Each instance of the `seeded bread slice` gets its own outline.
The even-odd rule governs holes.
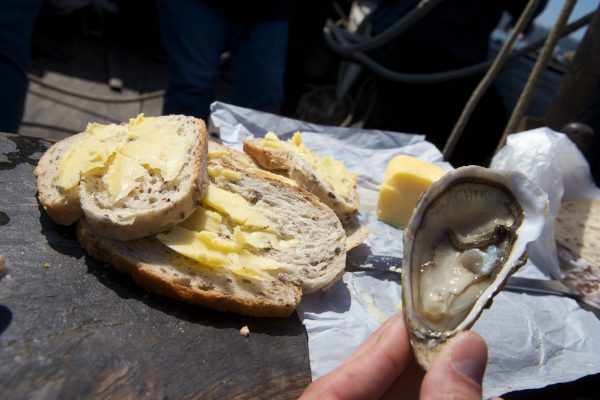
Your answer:
[[[70,148],[78,143],[85,138],[85,133],[80,133],[64,139],[56,143],[45,152],[40,159],[34,171],[37,184],[38,198],[41,205],[54,222],[61,225],[69,225],[74,223],[81,217],[82,213],[80,203],[79,188],[76,187],[68,191],[62,191],[55,185],[58,178],[58,164],[60,159]]]
[[[245,152],[251,156],[261,167],[268,169],[281,169],[286,170],[290,178],[297,182],[300,187],[316,195],[319,199],[333,210],[343,224],[348,224],[354,215],[358,212],[359,204],[359,198],[355,186],[347,198],[336,192],[320,177],[318,171],[316,171],[297,153],[291,151],[269,147],[263,145],[263,138],[251,140],[245,140],[243,144]]]
[[[207,181],[206,171],[207,147],[208,140],[206,126],[202,120],[180,115],[160,117],[178,121],[178,135],[193,137],[193,145],[188,151],[188,155],[178,176],[173,180],[166,182],[158,171],[150,170],[148,175],[142,178],[142,184],[134,189],[124,198],[115,203],[111,199],[107,186],[102,173],[86,175],[80,185],[81,207],[90,229],[98,235],[108,238],[126,241],[147,236],[161,232],[185,219],[199,206]]]
[[[281,182],[257,176],[238,169],[241,177],[236,181],[210,178],[212,183],[223,189],[240,195],[264,213],[284,238],[297,238],[297,245],[293,248],[252,250],[255,254],[288,264],[289,268],[272,272],[271,279],[264,281],[242,277],[224,268],[207,268],[171,250],[152,236],[127,242],[106,239],[94,234],[84,219],[78,225],[77,237],[87,252],[95,258],[110,263],[118,269],[131,275],[137,283],[151,291],[187,302],[219,310],[263,317],[284,317],[292,313],[299,303],[302,294],[327,289],[342,276],[345,265],[345,234],[338,219],[332,211],[311,194]],[[226,230],[221,236],[228,237]]]
[[[209,161],[229,165],[255,173],[257,172],[252,170],[254,168],[261,168],[261,166],[245,153],[238,151],[227,146],[212,139],[209,139]],[[346,250],[348,251],[360,245],[365,241],[369,234],[369,229],[362,225],[354,218],[343,224],[346,235]],[[289,178],[287,171],[277,168],[271,168],[271,172],[274,172],[283,177]],[[275,163],[276,166],[281,166],[281,163]],[[214,155],[210,156],[212,152]]]

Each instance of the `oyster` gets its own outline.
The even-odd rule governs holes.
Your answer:
[[[467,166],[447,173],[430,187],[418,204],[404,233],[404,248],[402,293],[404,314],[409,328],[411,342],[418,362],[426,369],[446,341],[461,331],[471,327],[493,296],[502,287],[509,275],[516,271],[527,260],[527,245],[538,237],[543,227],[548,205],[547,195],[521,173],[492,170],[475,166]]]

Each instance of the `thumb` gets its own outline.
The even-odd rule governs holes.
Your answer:
[[[487,347],[485,341],[477,334],[468,330],[458,335],[448,343],[428,370],[423,380],[421,388],[421,400],[450,399],[462,399],[469,400],[482,398],[482,389],[481,385],[487,361]]]

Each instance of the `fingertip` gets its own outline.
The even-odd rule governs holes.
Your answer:
[[[487,362],[487,346],[482,337],[471,331],[461,333],[452,339],[448,343],[433,363],[424,377],[421,393],[421,399],[435,399],[444,397],[468,399],[480,399],[482,394],[482,382]]]
[[[481,336],[471,331],[465,331],[456,336],[451,342],[449,350],[451,354],[451,364],[456,371],[467,379],[471,380],[476,385],[481,386],[487,362],[487,344]]]

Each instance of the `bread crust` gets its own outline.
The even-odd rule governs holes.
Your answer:
[[[43,154],[34,170],[34,175],[36,179],[37,195],[38,200],[45,211],[55,223],[62,225],[70,225],[76,222],[82,215],[80,204],[79,190],[76,188],[67,192],[63,192],[54,184],[58,176],[58,163],[60,159],[69,148],[84,138],[85,133],[79,133],[55,143]]]
[[[89,255],[99,260],[110,264],[120,271],[130,275],[138,285],[151,292],[188,303],[220,311],[225,311],[257,317],[287,317],[292,313],[300,302],[302,290],[289,282],[286,288],[289,292],[287,302],[281,302],[263,298],[258,296],[247,298],[229,295],[208,285],[206,288],[189,286],[181,283],[186,281],[189,277],[178,280],[160,271],[160,266],[150,260],[156,255],[151,249],[164,248],[164,252],[171,253],[172,259],[177,260],[178,256],[155,239],[151,238],[144,238],[127,242],[130,248],[136,247],[146,248],[147,260],[143,261],[132,257],[124,242],[103,238],[92,233],[83,218],[77,226],[77,239]],[[227,277],[233,281],[237,279],[234,275]],[[172,267],[177,268],[175,261]]]

